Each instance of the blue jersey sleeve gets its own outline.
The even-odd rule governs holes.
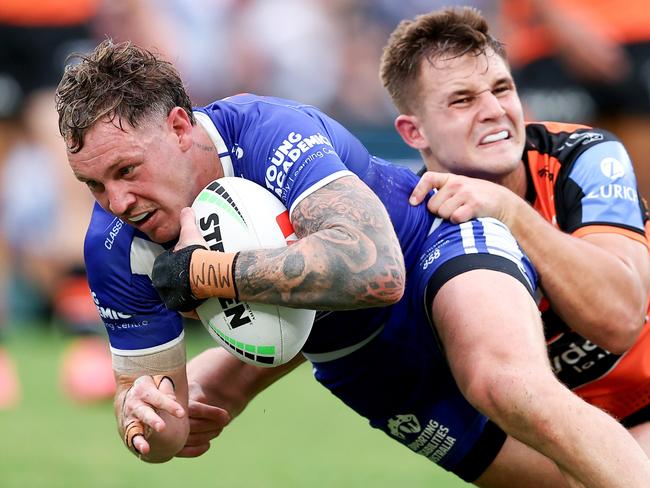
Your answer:
[[[533,295],[537,284],[537,276],[531,262],[522,251],[507,227],[498,220],[491,218],[480,218],[456,225],[438,218],[434,222],[421,251],[419,260],[411,278],[416,280],[414,297],[418,300],[423,300],[427,315],[430,315],[430,306],[436,294],[445,283],[459,274],[476,269],[491,269],[509,274],[518,279]]]
[[[169,348],[180,340],[183,334],[182,320],[179,314],[169,310],[165,307],[154,287],[147,272],[151,269],[156,253],[161,252],[162,247],[149,241],[144,235],[140,235],[131,227],[106,212],[96,204],[85,242],[85,259],[89,283],[94,301],[107,330],[112,352],[124,356],[146,354]]]
[[[643,218],[637,191],[637,184],[632,163],[623,145],[615,140],[608,140],[589,147],[575,161],[569,173],[569,182],[564,189],[564,199],[570,206],[567,210],[570,231],[586,225],[615,225],[643,232],[644,228]]]

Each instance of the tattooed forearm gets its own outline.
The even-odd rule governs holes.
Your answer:
[[[344,177],[327,185],[303,200],[294,210],[292,215],[294,228],[300,240],[287,248],[272,250],[248,251],[240,253],[235,271],[235,276],[240,298],[245,300],[284,304],[297,307],[335,310],[387,305],[399,299],[403,292],[405,274],[402,254],[388,215],[375,195],[356,178]]]

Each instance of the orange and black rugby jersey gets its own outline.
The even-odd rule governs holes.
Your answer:
[[[648,245],[648,211],[643,199],[639,197],[632,164],[623,146],[614,135],[603,130],[569,124],[543,122],[526,124],[527,139],[523,159],[527,169],[528,185],[527,200],[550,222],[563,231],[578,237],[593,233],[611,232],[621,234]],[[647,323],[634,347],[623,356],[614,355],[576,334],[555,313],[543,297],[540,303],[552,368],[560,380],[590,402],[623,419],[650,404],[650,338]]]

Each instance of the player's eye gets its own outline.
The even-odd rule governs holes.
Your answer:
[[[497,86],[493,91],[493,94],[496,96],[509,93],[511,91],[512,87],[511,85],[507,84]]]
[[[459,98],[451,100],[451,105],[457,106],[470,104],[473,98],[473,97],[468,96],[466,97]]]
[[[126,176],[132,174],[135,168],[135,166],[133,165],[130,165],[119,168],[119,172],[120,176]]]
[[[91,192],[97,193],[97,192],[101,191],[102,187],[103,186],[99,183],[93,180],[88,180],[84,182]]]

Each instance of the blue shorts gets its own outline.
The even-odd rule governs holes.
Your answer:
[[[506,439],[506,434],[468,403],[457,387],[432,330],[428,325],[421,323],[387,324],[355,351],[353,346],[346,349],[344,357],[336,358],[336,353],[314,355],[305,354],[312,363],[316,379],[352,409],[369,420],[370,425],[383,431],[394,439],[470,483],[479,477],[495,458]],[[325,320],[336,320],[337,313],[333,313]]]

